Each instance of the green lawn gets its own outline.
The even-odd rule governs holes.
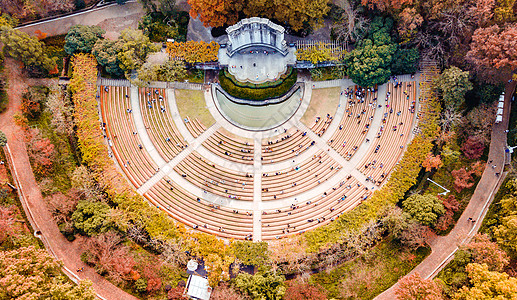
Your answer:
[[[204,96],[203,91],[193,90],[187,90],[175,89],[175,95],[176,101],[179,112],[182,119],[186,118],[187,116],[191,119],[197,118],[203,125],[207,128],[214,124],[215,120],[212,116],[207,108]]]

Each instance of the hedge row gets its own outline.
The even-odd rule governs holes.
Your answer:
[[[227,69],[223,69],[224,76],[231,80],[233,84],[239,87],[246,88],[268,88],[275,87],[283,83],[288,77],[292,75],[293,71],[293,67],[288,67],[286,73],[282,74],[278,80],[274,81],[268,81],[260,84],[256,84],[249,82],[241,82],[236,79],[233,75],[229,73]]]
[[[253,88],[237,86],[229,77],[225,76],[224,71],[220,71],[219,76],[219,81],[222,88],[229,94],[234,97],[242,99],[255,100],[263,100],[281,97],[287,93],[293,86],[297,80],[297,71],[292,71],[279,85],[271,87]]]
[[[421,98],[424,99],[421,103],[421,116],[419,120],[419,127],[421,131],[412,141],[406,150],[404,156],[395,168],[391,175],[389,180],[381,190],[377,190],[370,199],[351,211],[329,224],[306,233],[302,236],[308,246],[307,252],[316,252],[329,245],[335,243],[343,243],[342,237],[347,232],[360,230],[364,225],[380,216],[386,209],[395,205],[416,182],[422,163],[427,155],[433,148],[433,142],[439,132],[439,127],[438,123],[441,110],[440,101],[430,92],[427,94],[421,92]],[[421,90],[431,90],[427,83],[421,82]]]

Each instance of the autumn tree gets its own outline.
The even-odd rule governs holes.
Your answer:
[[[517,23],[510,23],[502,28],[497,25],[476,29],[472,37],[472,41],[470,45],[470,50],[467,54],[467,57],[476,67],[478,74],[488,81],[495,82],[503,80],[508,78],[513,70],[517,67],[517,53],[512,50],[516,48],[517,27]]]
[[[481,136],[469,136],[462,146],[461,149],[465,156],[469,159],[479,159],[483,154],[483,152],[485,148],[485,144]]]
[[[30,86],[27,91],[22,96],[22,103],[21,108],[23,115],[29,119],[37,119],[42,111],[44,103],[50,90],[45,86]]]
[[[178,59],[186,61],[188,63],[201,63],[206,62],[217,61],[218,58],[219,44],[214,41],[209,43],[202,41],[189,41],[185,42],[167,42],[167,48],[166,50],[169,55],[171,59],[176,60]]]
[[[244,300],[248,298],[239,293],[234,289],[232,287],[225,283],[221,283],[220,285],[215,288],[212,292],[210,299],[213,300],[226,300],[230,299],[235,300]]]
[[[472,173],[465,168],[459,168],[461,169],[451,171],[451,174],[455,180],[454,181],[454,186],[455,190],[459,193],[460,192],[464,189],[467,188],[471,188],[474,184],[472,176]]]
[[[218,27],[227,24],[232,25],[238,22],[238,12],[243,9],[241,2],[230,0],[188,0],[188,4],[190,5],[190,16],[195,19],[199,17],[199,20],[202,21],[205,27]]]
[[[501,250],[496,242],[491,241],[489,236],[485,234],[477,234],[470,243],[466,245],[465,250],[471,253],[471,256],[474,263],[482,264],[486,264],[490,271],[496,271],[501,272],[509,263],[509,258],[505,251]]]
[[[404,42],[408,42],[412,40],[416,34],[420,25],[424,22],[423,18],[417,11],[414,7],[405,7],[399,15],[400,20],[397,25],[397,29],[401,40]]]
[[[297,49],[296,54],[297,60],[304,61],[309,61],[314,64],[322,62],[330,61],[334,61],[338,60],[342,53],[337,53],[330,48],[332,47],[322,42],[320,42],[315,45],[313,45],[306,47]]]
[[[60,192],[51,195],[46,198],[48,204],[52,214],[57,223],[69,222],[72,213],[75,209],[78,202],[76,198],[67,196]]]
[[[481,299],[495,299],[508,300],[517,298],[517,278],[511,277],[507,274],[494,271],[489,271],[487,264],[481,264],[473,263],[467,265],[466,269],[470,282],[470,286],[465,286],[461,288],[459,292],[455,295],[454,299],[458,300]]]
[[[368,28],[368,20],[360,14],[359,10],[351,4],[349,0],[339,0],[334,3],[343,10],[339,20],[335,22],[332,26],[337,39],[344,42],[347,46],[349,42],[354,43],[359,40],[365,35]]]
[[[299,281],[295,281],[287,284],[287,288],[284,299],[287,300],[326,300],[327,298],[325,290],[321,286],[314,284],[304,283]]]
[[[49,72],[55,69],[56,64],[54,60],[50,58],[45,51],[43,44],[34,37],[30,37],[27,33],[14,29],[8,26],[2,26],[0,29],[0,41],[4,46],[4,51],[10,56],[23,62],[26,67],[39,67]]]
[[[401,8],[406,5],[411,6],[409,5],[413,4],[413,0],[361,0],[361,4],[364,6],[367,6],[371,8],[376,8],[381,11],[390,11],[397,10]]]
[[[425,168],[426,172],[430,172],[433,168],[435,169],[439,169],[443,164],[441,160],[440,154],[435,156],[430,152],[429,152],[425,160],[422,164],[423,167]]]
[[[437,230],[446,230],[449,226],[453,224],[454,220],[453,217],[455,212],[458,211],[460,206],[459,203],[454,195],[450,195],[447,197],[443,197],[445,196],[438,195],[438,199],[441,200],[443,205],[445,209],[445,213],[441,216],[439,217],[435,226]]]
[[[447,107],[456,108],[460,106],[465,100],[465,95],[468,91],[472,90],[473,86],[469,79],[469,71],[464,71],[454,66],[452,66],[444,71],[435,82],[435,86],[441,93],[443,99]]]
[[[187,76],[187,73],[184,62],[178,61],[169,60],[162,64],[157,64],[148,62],[143,65],[138,70],[138,79],[133,81],[136,85],[143,86],[148,82],[153,81],[177,81]]]
[[[67,278],[61,275],[61,265],[57,262],[43,249],[37,249],[33,246],[28,247],[24,247],[9,251],[0,251],[0,299],[55,299],[92,300],[96,299],[96,295],[89,281],[83,281],[78,285],[71,284]]]
[[[0,245],[10,236],[15,234],[15,230],[14,225],[16,220],[15,215],[16,208],[13,206],[6,207],[4,206],[0,206]]]
[[[58,133],[70,136],[74,133],[73,128],[73,111],[71,103],[69,98],[63,95],[61,88],[57,84],[51,86],[45,105],[47,110],[52,114],[51,125]]]
[[[398,300],[418,300],[422,299],[429,300],[440,300],[444,299],[442,289],[440,285],[431,279],[425,279],[421,278],[419,274],[415,273],[404,277],[398,281],[398,285],[395,291]]]
[[[34,172],[40,175],[45,175],[49,173],[53,165],[53,160],[56,154],[55,147],[52,143],[49,138],[43,137],[40,131],[36,128],[31,129],[28,135],[29,140],[27,144],[28,151],[29,157],[33,163]]]
[[[95,44],[97,40],[101,39],[105,31],[98,26],[92,26],[82,25],[78,24],[71,27],[65,37],[65,43],[64,48],[65,52],[71,55],[77,52],[90,53]]]
[[[418,194],[414,194],[402,202],[403,209],[408,213],[416,220],[422,224],[428,226],[432,225],[436,222],[437,218],[445,212],[443,205],[437,196],[430,194],[422,195]]]
[[[81,257],[85,262],[93,266],[99,274],[105,274],[112,280],[117,283],[120,283],[126,280],[136,280],[141,277],[134,269],[136,264],[127,247],[122,244],[122,240],[119,235],[111,231],[98,235],[87,240],[85,253]]]

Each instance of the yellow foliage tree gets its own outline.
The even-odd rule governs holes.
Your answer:
[[[334,51],[329,45],[322,42],[320,42],[314,45],[304,48],[297,49],[296,55],[298,60],[309,61],[314,64],[321,62],[338,60],[343,53],[340,51]]]
[[[167,52],[172,59],[179,60],[177,59],[184,60],[189,63],[201,63],[215,61],[218,59],[219,44],[213,41],[209,43],[202,41],[189,41],[187,42],[167,42]]]

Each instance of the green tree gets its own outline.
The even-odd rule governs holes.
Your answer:
[[[415,219],[422,224],[429,226],[435,223],[438,217],[444,213],[445,213],[445,209],[442,203],[437,196],[430,194],[422,195],[418,194],[414,194],[402,202],[403,209],[408,213]]]
[[[494,271],[489,271],[487,264],[478,264],[474,263],[472,264],[468,264],[466,268],[470,282],[470,286],[465,286],[461,288],[459,292],[455,295],[454,299],[459,300],[467,300],[471,299],[484,300],[496,299],[501,300],[517,299],[517,278],[511,277],[507,274]]]
[[[0,147],[3,147],[7,145],[7,138],[5,134],[5,132],[4,134],[1,130],[0,133]]]
[[[117,50],[115,47],[115,42],[107,39],[99,39],[96,43],[92,49],[92,53],[95,57],[100,65],[103,66],[106,72],[114,76],[119,77],[123,75],[124,71],[120,68],[121,63],[119,59],[117,54]]]
[[[454,66],[452,66],[444,71],[435,82],[435,87],[440,91],[446,106],[453,108],[458,108],[464,101],[465,95],[468,91],[472,90],[473,86],[469,79],[469,71],[464,71]]]
[[[391,66],[391,70],[392,74],[396,75],[409,74],[415,73],[418,69],[418,64],[420,57],[418,50],[414,48],[410,49],[398,49],[395,53]]]
[[[27,33],[14,29],[8,26],[0,26],[0,43],[4,43],[4,51],[10,56],[23,62],[28,67],[40,67],[49,72],[55,69],[56,65],[55,61],[48,56],[45,52],[44,45],[34,37],[30,37]]]
[[[77,286],[70,283],[68,279],[60,271],[61,265],[57,262],[43,249],[37,249],[33,246],[28,247],[24,247],[9,251],[0,251],[0,299],[48,299],[93,300],[97,298],[91,286],[91,282],[87,281],[82,282]]]
[[[72,215],[72,219],[76,228],[89,236],[92,236],[101,233],[107,232],[112,226],[112,222],[110,216],[110,207],[106,203],[100,202],[92,202],[84,200],[79,202],[76,209]]]
[[[146,63],[139,68],[137,72],[138,74],[138,79],[134,83],[140,86],[144,86],[146,82],[153,81],[176,81],[180,79],[185,78],[187,74],[184,62],[178,61],[168,60],[162,65],[151,63]]]
[[[344,59],[348,72],[348,76],[357,84],[363,87],[371,87],[386,83],[391,75],[390,67],[393,56],[396,50],[396,45],[392,44],[376,46],[373,41],[365,38],[359,47],[345,54]]]
[[[285,279],[284,276],[271,272],[264,274],[259,274],[251,275],[247,273],[239,273],[235,279],[235,287],[242,292],[247,294],[256,300],[281,300],[287,290],[284,283]]]
[[[126,29],[121,32],[121,34],[114,46],[116,50],[118,58],[120,62],[119,67],[127,73],[132,70],[136,70],[144,64],[149,54],[158,50],[156,46],[150,42],[149,38],[143,34],[142,30]]]
[[[393,20],[390,18],[377,17],[372,20],[368,31],[367,38],[361,41],[356,49],[345,54],[344,61],[347,66],[349,77],[357,84],[364,87],[370,87],[386,83],[391,75],[391,65],[396,51],[398,47],[392,40],[390,33],[393,27]]]
[[[236,241],[231,245],[233,253],[238,260],[242,263],[246,265],[253,265],[258,268],[259,272],[264,272],[266,268],[269,263],[269,257],[268,244],[265,242]]]
[[[95,44],[102,36],[106,32],[98,26],[74,25],[70,29],[65,37],[65,43],[64,48],[65,52],[70,55],[79,52],[86,53],[90,53]]]

